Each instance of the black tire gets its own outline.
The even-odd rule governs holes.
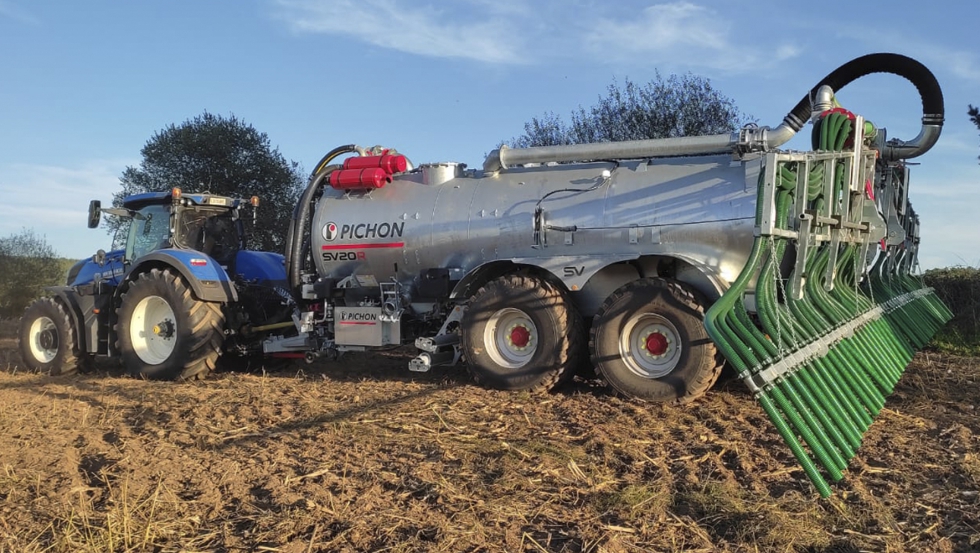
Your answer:
[[[556,388],[573,377],[576,363],[586,355],[585,338],[581,317],[562,291],[545,280],[534,276],[508,275],[492,280],[476,292],[469,303],[461,324],[461,342],[470,373],[477,383],[496,389],[546,391]]]
[[[186,380],[203,379],[215,368],[222,349],[224,318],[220,304],[196,300],[184,279],[170,270],[151,269],[132,282],[123,296],[116,327],[117,345],[128,372],[135,377],[162,380]]]
[[[62,304],[52,298],[40,298],[30,304],[21,319],[19,338],[20,354],[26,365],[32,370],[51,375],[65,375],[74,373],[79,370],[87,356],[78,350],[75,329],[69,314]]]
[[[724,362],[703,326],[704,302],[693,289],[679,282],[648,278],[628,283],[609,296],[595,315],[589,343],[593,363],[600,374],[612,388],[623,395],[648,401],[686,403],[704,394],[718,379]]]

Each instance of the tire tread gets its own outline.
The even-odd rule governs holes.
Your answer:
[[[28,314],[34,309],[53,309],[57,321],[53,320],[56,324],[61,324],[65,330],[65,336],[58,338],[68,344],[61,354],[60,364],[49,366],[47,370],[41,369],[34,369],[52,376],[69,375],[78,372],[84,364],[83,353],[77,348],[76,330],[69,314],[61,302],[52,297],[42,297],[29,304],[25,311],[22,325],[26,325]],[[28,347],[21,343],[21,354],[26,363],[32,364],[27,358],[28,353],[22,349]],[[21,334],[23,339],[24,330]]]
[[[544,291],[549,301],[556,302],[557,335],[565,337],[566,345],[558,348],[558,357],[555,364],[547,370],[538,382],[526,390],[533,393],[546,393],[555,389],[571,380],[575,373],[575,368],[580,356],[586,355],[584,335],[584,323],[572,304],[568,300],[563,290],[545,279],[523,273],[515,273],[500,277],[487,283],[477,291],[471,299],[471,303],[478,301],[485,295],[497,293],[501,289],[526,291],[540,289]],[[476,383],[483,386],[494,385],[480,370],[474,368],[471,364],[467,364],[467,370]]]
[[[174,374],[171,370],[154,378],[173,379],[180,381],[204,379],[216,367],[218,358],[222,354],[224,317],[220,304],[195,299],[190,288],[179,275],[175,275],[170,269],[159,269],[155,268],[142,274],[130,284],[122,297],[122,305],[126,305],[127,297],[145,286],[152,286],[152,281],[161,281],[173,290],[180,304],[171,306],[175,313],[182,311],[188,313],[188,324],[190,331],[186,345],[187,350],[181,367]],[[116,323],[117,349],[122,352],[123,345],[119,337],[128,329],[123,329],[121,321]],[[136,376],[142,376],[139,370],[129,370]]]
[[[595,321],[590,329],[588,347],[591,352],[596,351],[596,342],[599,326],[598,322],[602,315],[610,309],[621,299],[638,288],[654,285],[663,288],[677,301],[698,314],[703,321],[706,302],[695,289],[682,282],[660,278],[649,278],[633,281],[618,289],[605,300],[595,315]],[[689,383],[684,394],[672,400],[664,402],[678,405],[688,403],[701,396],[718,380],[724,365],[724,359],[713,342],[707,340],[708,355],[703,358],[710,360],[711,365],[697,372],[697,377]],[[626,391],[618,389],[610,383],[615,393],[624,397],[632,397]]]

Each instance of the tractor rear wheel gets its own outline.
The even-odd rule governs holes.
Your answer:
[[[679,282],[647,278],[628,283],[609,296],[596,314],[590,334],[590,347],[593,363],[608,384],[623,395],[649,401],[684,403],[703,395],[716,381],[724,364],[703,325],[703,301],[693,289]]]
[[[477,383],[498,389],[548,391],[564,383],[573,377],[576,364],[585,353],[585,336],[580,315],[562,291],[545,280],[534,276],[507,275],[486,283],[471,299],[461,325],[461,341],[470,372]]]
[[[168,269],[152,269],[137,278],[123,295],[116,328],[118,347],[127,370],[135,377],[164,380],[186,380],[203,379],[214,369],[222,350],[224,318],[220,304],[200,301],[194,298],[189,287],[180,276]]]
[[[57,301],[52,298],[41,298],[32,302],[25,312],[21,320],[19,341],[21,356],[28,367],[32,370],[52,375],[64,375],[76,372],[81,364],[85,355],[78,350],[74,325],[66,309]]]

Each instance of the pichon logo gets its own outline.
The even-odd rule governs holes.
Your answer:
[[[373,313],[353,312],[341,312],[341,321],[377,321],[377,314]]]
[[[348,224],[339,225],[334,222],[328,222],[323,226],[322,231],[323,238],[327,241],[333,241],[338,238],[342,239],[369,239],[402,237],[404,228],[404,222],[392,222]]]

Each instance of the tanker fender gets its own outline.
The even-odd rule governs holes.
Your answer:
[[[704,262],[698,259],[680,254],[675,254],[671,256],[684,263],[678,270],[676,276],[676,280],[687,283],[699,291],[711,305],[731,286],[737,273],[728,281],[717,266]]]
[[[465,299],[473,295],[481,286],[497,277],[512,273],[524,268],[533,268],[548,275],[554,280],[561,283],[569,291],[576,291],[582,289],[592,276],[607,266],[625,261],[635,260],[639,254],[617,255],[526,257],[490,261],[476,267],[457,283],[450,295],[454,299]]]
[[[590,279],[598,272],[609,265],[637,259],[640,254],[616,254],[614,255],[567,256],[533,257],[515,258],[511,260],[514,264],[537,267],[549,273],[562,283],[568,291],[580,291]]]

